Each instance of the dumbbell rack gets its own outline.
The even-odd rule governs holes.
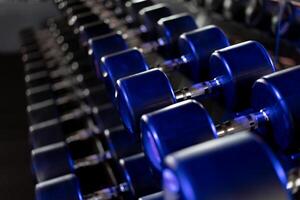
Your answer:
[[[30,125],[29,130],[31,136],[42,129],[41,134],[45,132],[66,132],[68,147],[73,150],[72,158],[75,159],[90,155],[102,155],[106,153],[108,143],[102,143],[105,138],[102,134],[109,129],[122,126],[116,110],[111,102],[105,88],[93,68],[94,64],[86,60],[89,52],[83,51],[78,51],[77,47],[72,48],[73,37],[67,47],[64,42],[72,33],[68,31],[59,33],[61,37],[57,37],[57,30],[62,30],[67,24],[62,15],[46,21],[42,29],[36,30],[25,30],[20,33],[23,43],[22,51],[24,64],[25,78],[27,89],[26,93],[28,102],[28,116]],[[232,44],[251,39],[259,41],[274,55],[275,39],[264,33],[253,28],[246,27],[236,22],[225,20],[218,14],[212,14],[200,7],[195,9],[194,2],[187,2],[164,0],[160,1],[166,3],[177,12],[187,12],[196,18],[199,25],[204,25],[214,24],[222,28],[227,34]],[[77,176],[84,177],[78,182],[85,182],[81,186],[82,194],[89,194],[101,189],[108,185],[118,185],[120,177],[119,170],[114,161],[101,163],[97,162],[88,170],[79,170],[83,166],[78,166]],[[296,46],[288,41],[282,40],[278,69],[282,69],[300,63],[300,56]],[[230,118],[232,113],[223,108],[218,102],[208,100],[203,103],[216,122],[221,122]],[[192,85],[192,81],[180,72],[175,72],[171,80],[174,90]],[[146,58],[151,66],[156,66],[164,60],[164,56],[152,51]],[[142,46],[143,40],[139,38],[130,41],[132,46]],[[33,144],[32,148],[48,148],[41,143],[39,147]],[[115,199],[127,199],[118,196]],[[46,140],[47,145],[52,143]],[[111,197],[115,198],[113,191]],[[95,160],[91,159],[92,165]],[[36,180],[40,182],[45,180]]]

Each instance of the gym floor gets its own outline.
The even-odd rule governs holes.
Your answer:
[[[24,78],[21,60],[19,54],[0,55],[0,89],[1,93],[0,102],[0,199],[19,200],[30,200],[34,199],[34,182],[31,175],[30,162],[30,150],[28,140],[28,131],[27,120],[25,111],[26,107]]]

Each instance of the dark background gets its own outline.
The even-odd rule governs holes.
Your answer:
[[[34,199],[34,184],[31,173],[30,164],[30,149],[28,143],[28,129],[25,109],[26,107],[24,77],[21,60],[18,50],[20,45],[19,43],[18,32],[23,28],[30,26],[38,27],[41,22],[47,17],[55,15],[56,11],[53,5],[49,2],[3,1],[0,0],[0,75],[0,90],[1,94],[0,99],[0,199],[19,200],[29,200]]]

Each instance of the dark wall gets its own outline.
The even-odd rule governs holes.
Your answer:
[[[2,2],[0,1],[0,44],[0,53],[7,52],[12,52],[17,51],[19,47],[19,43],[18,34],[19,30],[25,27],[32,26],[38,27],[42,21],[49,17],[54,16],[58,13],[53,4],[52,1],[36,2],[32,1],[28,2],[20,2],[6,1]]]
[[[32,179],[30,163],[30,149],[28,143],[28,128],[25,108],[26,110],[24,79],[23,68],[20,57],[17,52],[19,48],[19,41],[18,34],[19,30],[25,27],[32,26],[38,27],[43,20],[50,16],[56,15],[56,11],[50,1],[48,2],[4,2],[0,0],[0,89],[0,176],[0,199],[19,200],[30,200],[34,199],[34,183]]]

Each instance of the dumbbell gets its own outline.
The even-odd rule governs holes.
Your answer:
[[[151,44],[149,49],[149,42],[148,45],[148,50],[154,48],[154,49],[159,46],[169,46],[173,43],[176,43],[176,41],[181,34],[187,31],[192,30],[197,28],[195,22],[191,16],[186,14],[180,14],[178,15],[174,15],[170,17],[164,18],[158,21],[159,25],[163,31],[163,37],[166,42],[163,44],[159,44],[154,41]],[[101,63],[99,62],[103,56],[114,53],[120,51],[128,49],[128,46],[126,42],[120,34],[110,34],[105,37],[101,37],[95,38],[89,41],[89,54],[92,55],[97,71],[98,77],[102,77],[101,67]],[[113,50],[109,47],[112,45],[116,48]]]
[[[200,198],[207,200],[222,199],[226,200],[233,199],[254,200],[252,199],[260,200],[273,199],[284,200],[293,199],[292,194],[298,190],[298,186],[297,182],[299,175],[298,168],[296,173],[290,171],[290,175],[288,175],[278,159],[266,144],[264,143],[251,132],[247,131],[230,136],[190,147],[172,154],[166,158],[166,163],[167,167],[163,173],[164,191],[165,199],[172,200],[172,199],[195,200]]]
[[[119,79],[116,85],[116,94],[118,110],[121,118],[126,128],[133,133],[137,133],[139,129],[139,122],[142,115],[175,103],[176,102],[192,98],[200,100],[210,96],[219,101],[220,104],[224,104],[229,110],[239,110],[247,105],[248,103],[245,97],[249,96],[249,92],[254,81],[264,75],[274,72],[274,66],[267,52],[262,45],[254,41],[250,41],[231,46],[214,52],[210,58],[209,77],[211,80],[194,84],[191,87],[180,89],[174,92],[166,75],[162,71],[155,69]]]
[[[80,183],[75,175],[68,175],[55,179],[40,183],[36,185],[36,199],[38,200],[67,199],[65,200],[82,199],[112,199],[120,197],[126,199],[133,199],[149,194],[159,191],[159,184],[155,178],[152,172],[149,168],[143,154],[137,154],[120,160],[119,163],[122,172],[122,176],[119,184],[113,185],[109,187],[98,190],[89,194],[83,194],[81,190]]]
[[[79,133],[83,133],[79,130],[85,130],[89,128],[93,122],[93,118],[89,117],[82,109],[77,109],[70,112],[60,116],[58,118],[54,118],[40,123],[32,124],[29,128],[29,133],[31,144],[34,148],[36,148],[50,144],[63,141],[67,137]]]
[[[85,129],[91,126],[93,128],[97,127],[97,131],[101,132],[107,129],[120,125],[120,121],[118,119],[118,113],[116,112],[111,104],[106,103],[99,106],[91,105],[93,106],[87,107],[79,108],[72,110],[65,114],[61,115],[57,115],[58,118],[51,119],[38,123],[30,125],[30,134],[32,146],[35,148],[58,142],[64,141],[71,137],[74,138],[78,137],[81,138],[81,134],[77,134],[79,130]],[[92,132],[95,134],[98,132]]]
[[[132,141],[131,139],[132,135],[128,134],[122,126],[118,126],[109,130],[105,130],[105,139],[96,133],[96,135],[88,132],[80,133],[66,138],[66,142],[60,142],[32,150],[32,161],[38,181],[41,182],[52,178],[61,176],[69,173],[73,173],[75,169],[89,165],[92,163],[97,163],[110,162],[111,159],[117,160],[141,152],[139,146],[133,143],[126,143],[126,141]],[[93,146],[97,147],[89,151],[86,149],[91,149],[87,144],[84,151],[88,152],[83,155],[75,157],[73,153],[80,145],[82,149],[83,142],[87,143],[86,140],[91,141],[93,138]],[[58,163],[52,167],[53,163]],[[73,144],[77,142],[77,146]],[[90,146],[91,142],[89,142]]]
[[[195,101],[185,101],[145,115],[142,117],[141,124],[142,139],[146,154],[150,159],[155,167],[161,171],[164,167],[163,160],[169,154],[189,146],[204,142],[208,140],[233,134],[245,130],[254,130],[272,145],[275,141],[275,148],[283,152],[291,152],[297,150],[299,145],[297,138],[298,127],[297,123],[299,119],[298,112],[299,109],[297,105],[300,89],[294,84],[299,80],[300,66],[274,73],[263,77],[257,80],[253,85],[251,94],[252,104],[250,113],[245,111],[246,115],[237,114],[235,118],[215,126],[213,120],[203,106]]]
[[[36,177],[38,182],[44,181],[71,173],[75,172],[79,168],[100,163],[103,159],[101,158],[106,156],[101,153],[101,147],[97,147],[102,144],[93,144],[95,149],[89,147],[88,151],[85,147],[86,155],[82,156],[84,157],[79,156],[76,161],[72,158],[73,154],[69,152],[69,143],[68,145],[64,142],[59,142],[42,147],[33,149],[31,154],[32,158],[32,163]],[[85,141],[81,141],[81,147]],[[94,140],[93,143],[97,143]]]
[[[203,80],[207,75],[207,69],[205,69],[208,65],[210,56],[214,51],[228,46],[229,44],[228,40],[222,30],[214,26],[207,26],[190,32],[184,33],[178,38],[179,50],[183,56],[169,60],[168,60],[158,65],[158,68],[167,73],[176,69],[183,72],[195,81]],[[130,49],[106,56],[102,57],[101,61],[102,75],[107,88],[112,97],[115,93],[115,85],[118,79],[141,72],[149,70],[149,65],[139,50],[134,48],[135,49]]]
[[[140,25],[136,28],[126,29],[128,30],[123,31],[121,28],[121,32],[125,32],[123,34],[125,38],[131,40],[135,40],[138,35],[143,41],[151,41],[156,39],[159,35],[159,31],[157,27],[157,22],[161,19],[165,17],[171,16],[171,10],[164,4],[160,3],[152,6],[146,7],[142,9],[137,13],[139,16],[139,20],[138,20]],[[112,27],[116,29],[120,25],[111,25]],[[113,21],[112,24],[114,24]]]
[[[127,15],[126,15],[123,23],[126,24],[127,27],[131,28],[139,26],[140,25],[139,21],[140,23],[139,13],[143,8],[154,5],[154,3],[150,0],[130,0],[132,1],[127,1],[125,4],[125,8]]]

